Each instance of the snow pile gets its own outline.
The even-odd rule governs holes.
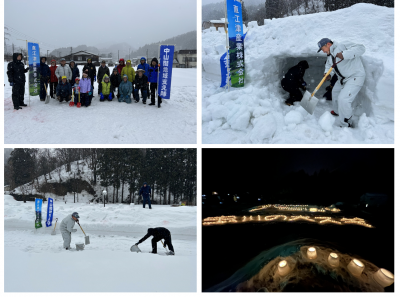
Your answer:
[[[265,26],[250,25],[245,41],[245,60],[246,74],[245,87],[240,89],[232,88],[229,93],[220,88],[220,73],[219,58],[224,53],[222,49],[225,44],[225,34],[209,29],[203,31],[202,38],[207,50],[203,50],[203,102],[202,106],[203,136],[203,143],[394,143],[394,9],[370,4],[358,4],[348,8],[334,11],[269,20],[265,20]],[[314,90],[323,77],[326,55],[318,50],[317,43],[323,36],[338,42],[350,41],[366,45],[366,51],[362,58],[366,74],[366,82],[353,103],[355,128],[351,129],[343,129],[339,127],[338,119],[324,112],[332,110],[332,102],[321,98],[329,84],[325,82],[315,96],[320,100],[313,115],[305,114],[297,102],[292,108],[283,103],[289,94],[281,88],[280,81],[289,68],[295,65],[301,60],[307,60],[310,67],[306,72],[304,79],[309,85],[309,90]],[[336,124],[329,124],[336,119]],[[332,27],[332,22],[338,25]]]
[[[118,205],[98,205],[79,203],[74,204],[55,201],[54,206],[54,215],[53,226],[46,228],[45,223],[47,206],[45,202],[42,211],[43,217],[42,228],[35,230],[34,225],[35,215],[34,202],[17,202],[11,196],[5,195],[4,209],[5,213],[4,223],[5,271],[5,292],[36,292],[40,291],[67,292],[129,292],[154,291],[163,292],[196,291],[196,227],[197,207],[186,207],[154,206],[152,210],[144,209],[140,206]],[[82,228],[90,238],[90,244],[85,246],[84,252],[62,250],[62,237],[58,228],[61,220],[76,210],[81,216],[80,221]],[[151,249],[151,237],[140,245],[141,253],[130,253],[130,247],[146,234],[149,227],[165,227],[171,231],[172,243],[176,252],[176,256],[165,256],[165,251],[160,242],[158,244],[158,255],[148,254]],[[78,225],[74,226],[79,230],[72,234],[71,248],[77,243],[84,242],[84,236]],[[58,219],[55,237],[50,235],[57,217]]]
[[[15,111],[11,100],[12,89],[7,80],[7,62],[4,66],[5,83],[4,101],[4,137],[5,143],[28,143],[33,144],[42,143],[75,144],[112,143],[116,144],[151,143],[159,144],[164,143],[176,144],[181,143],[196,143],[196,119],[197,97],[196,69],[187,69],[173,68],[173,72],[171,92],[171,99],[164,100],[160,109],[155,106],[149,106],[150,99],[145,106],[141,102],[128,104],[124,102],[119,103],[116,98],[111,102],[100,102],[98,94],[98,83],[94,82],[94,96],[91,107],[69,107],[68,103],[60,103],[55,99],[50,99],[50,103],[46,105],[40,101],[38,96],[30,97],[30,107],[25,107],[21,110]],[[28,104],[28,83],[25,83],[25,103]],[[78,66],[81,74],[84,66]],[[28,82],[28,72],[26,76]]]

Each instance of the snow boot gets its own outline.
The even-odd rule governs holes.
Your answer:
[[[41,99],[40,97],[40,101],[45,101],[45,99]]]
[[[289,106],[295,105],[293,103],[293,101],[292,101],[288,99],[288,100],[285,101],[285,104]]]
[[[339,116],[339,114],[336,114],[332,109],[331,114],[334,116]]]
[[[21,107],[14,107],[14,111],[15,110],[23,109]]]
[[[29,106],[27,104],[23,103],[18,105],[21,106],[25,106],[23,107]]]
[[[158,103],[158,108],[161,108],[161,103]]]
[[[168,254],[166,255],[174,255],[176,254],[172,251],[170,251],[166,253]]]
[[[351,128],[354,127],[352,125],[352,121],[351,123],[350,119],[345,118],[344,121],[349,125],[346,127]],[[339,127],[343,128],[343,126],[341,126]],[[345,127],[347,126],[344,126]]]
[[[148,105],[155,105],[155,103],[151,103]]]
[[[144,105],[145,103],[146,105],[146,101],[142,101]]]

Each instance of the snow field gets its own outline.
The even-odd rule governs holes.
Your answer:
[[[264,26],[258,26],[254,23],[249,24],[249,29],[245,41],[245,58],[246,76],[245,87],[240,89],[231,88],[229,93],[220,88],[220,72],[219,59],[225,51],[225,33],[211,28],[203,31],[203,91],[202,107],[203,143],[394,143],[394,9],[368,4],[358,4],[348,8],[336,11],[266,20]],[[280,81],[288,69],[302,60],[307,60],[310,66],[303,79],[309,84],[308,88],[313,91],[323,77],[326,55],[318,52],[317,41],[326,36],[336,42],[350,41],[365,44],[366,51],[362,58],[366,74],[366,82],[353,103],[355,129],[340,129],[338,120],[325,112],[332,110],[332,102],[325,100],[322,96],[328,83],[324,83],[315,96],[320,100],[313,115],[309,115],[298,103],[290,107],[283,104],[288,95],[280,86]]]
[[[112,102],[100,102],[98,92],[98,82],[94,82],[94,96],[90,107],[69,107],[69,103],[60,103],[55,99],[51,99],[47,105],[40,101],[38,96],[30,97],[30,107],[26,107],[21,110],[14,111],[11,97],[12,91],[7,78],[7,62],[4,66],[5,83],[4,98],[5,143],[28,143],[32,144],[43,143],[73,144],[108,143],[120,144],[149,143],[196,143],[196,69],[187,69],[173,68],[171,99],[164,99],[160,109],[155,106],[149,106],[150,99],[146,100],[148,104],[119,102],[115,97]],[[25,103],[28,104],[28,82],[25,83]],[[78,66],[81,74],[84,66]],[[111,72],[113,67],[109,67]]]

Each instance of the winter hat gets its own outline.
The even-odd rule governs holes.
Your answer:
[[[147,58],[143,57],[142,56],[141,61],[144,60],[146,63],[146,59]]]
[[[80,78],[78,77],[74,80],[77,81],[77,80],[80,81]]]
[[[128,60],[125,62],[130,63],[131,63],[131,60]]]
[[[62,79],[67,79],[67,77],[66,76],[62,76]]]
[[[66,59],[65,58],[61,58],[60,62],[61,61],[66,61]]]
[[[318,49],[317,53],[321,51],[323,49],[320,49],[328,43],[334,43],[328,38],[324,38],[322,39],[318,42],[319,51]]]
[[[72,215],[72,217],[79,218],[79,214],[76,212],[75,211]]]
[[[113,73],[114,71],[118,72],[118,69],[116,67],[113,69]]]
[[[45,60],[46,62],[47,60],[47,58],[46,57],[40,57],[40,61],[44,58]]]
[[[105,59],[104,61],[103,59],[101,63],[106,63]]]
[[[128,80],[128,76],[125,74],[124,73],[123,78],[127,78]]]
[[[56,60],[52,59],[51,62],[52,64],[53,62],[56,63]]]
[[[146,184],[147,186],[147,182],[144,182],[144,186]]]
[[[137,69],[136,72],[145,72],[145,70],[143,69]]]
[[[106,75],[105,74],[104,81],[106,80],[109,80],[109,77]]]
[[[124,62],[124,59],[122,58],[118,61],[120,62]]]
[[[157,66],[158,64],[158,59],[157,58],[153,58],[151,62],[151,65],[153,61],[155,61]]]
[[[93,59],[89,58],[86,60],[89,61],[89,60],[92,61],[92,60]]]
[[[308,69],[309,67],[309,65],[307,61],[305,60],[303,60],[299,62],[298,65],[299,66],[305,69]]]

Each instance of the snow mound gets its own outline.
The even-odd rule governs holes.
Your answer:
[[[332,131],[335,120],[334,116],[331,115],[330,112],[326,111],[320,118],[318,122],[321,127],[324,131],[328,132]]]
[[[220,69],[219,62],[225,42],[225,35],[213,30],[204,30],[202,36],[204,45],[202,62],[203,78],[203,143],[210,143],[394,143],[394,9],[375,5],[361,3],[348,8],[335,11],[289,17],[265,21],[262,27],[250,22],[245,42],[245,56],[246,78],[244,88],[232,89],[228,92],[219,87],[220,81]],[[321,98],[328,83],[324,83],[316,94],[316,98],[321,99],[313,115],[300,111],[299,102],[290,107],[283,104],[288,95],[280,86],[280,81],[288,69],[302,60],[307,60],[310,67],[306,72],[304,79],[308,84],[308,88],[313,90],[322,79],[326,57],[324,53],[317,53],[317,43],[322,37],[327,37],[337,42],[349,41],[364,44],[367,49],[362,58],[366,74],[366,82],[353,103],[353,120],[355,127],[347,132],[335,125],[331,126],[324,112],[332,110],[332,102]],[[267,137],[252,137],[254,130],[259,132],[265,129],[267,120],[275,123],[274,133],[266,132]],[[341,25],[332,27],[332,21]],[[255,120],[262,116],[265,120]],[[365,130],[366,125],[371,128]]]

